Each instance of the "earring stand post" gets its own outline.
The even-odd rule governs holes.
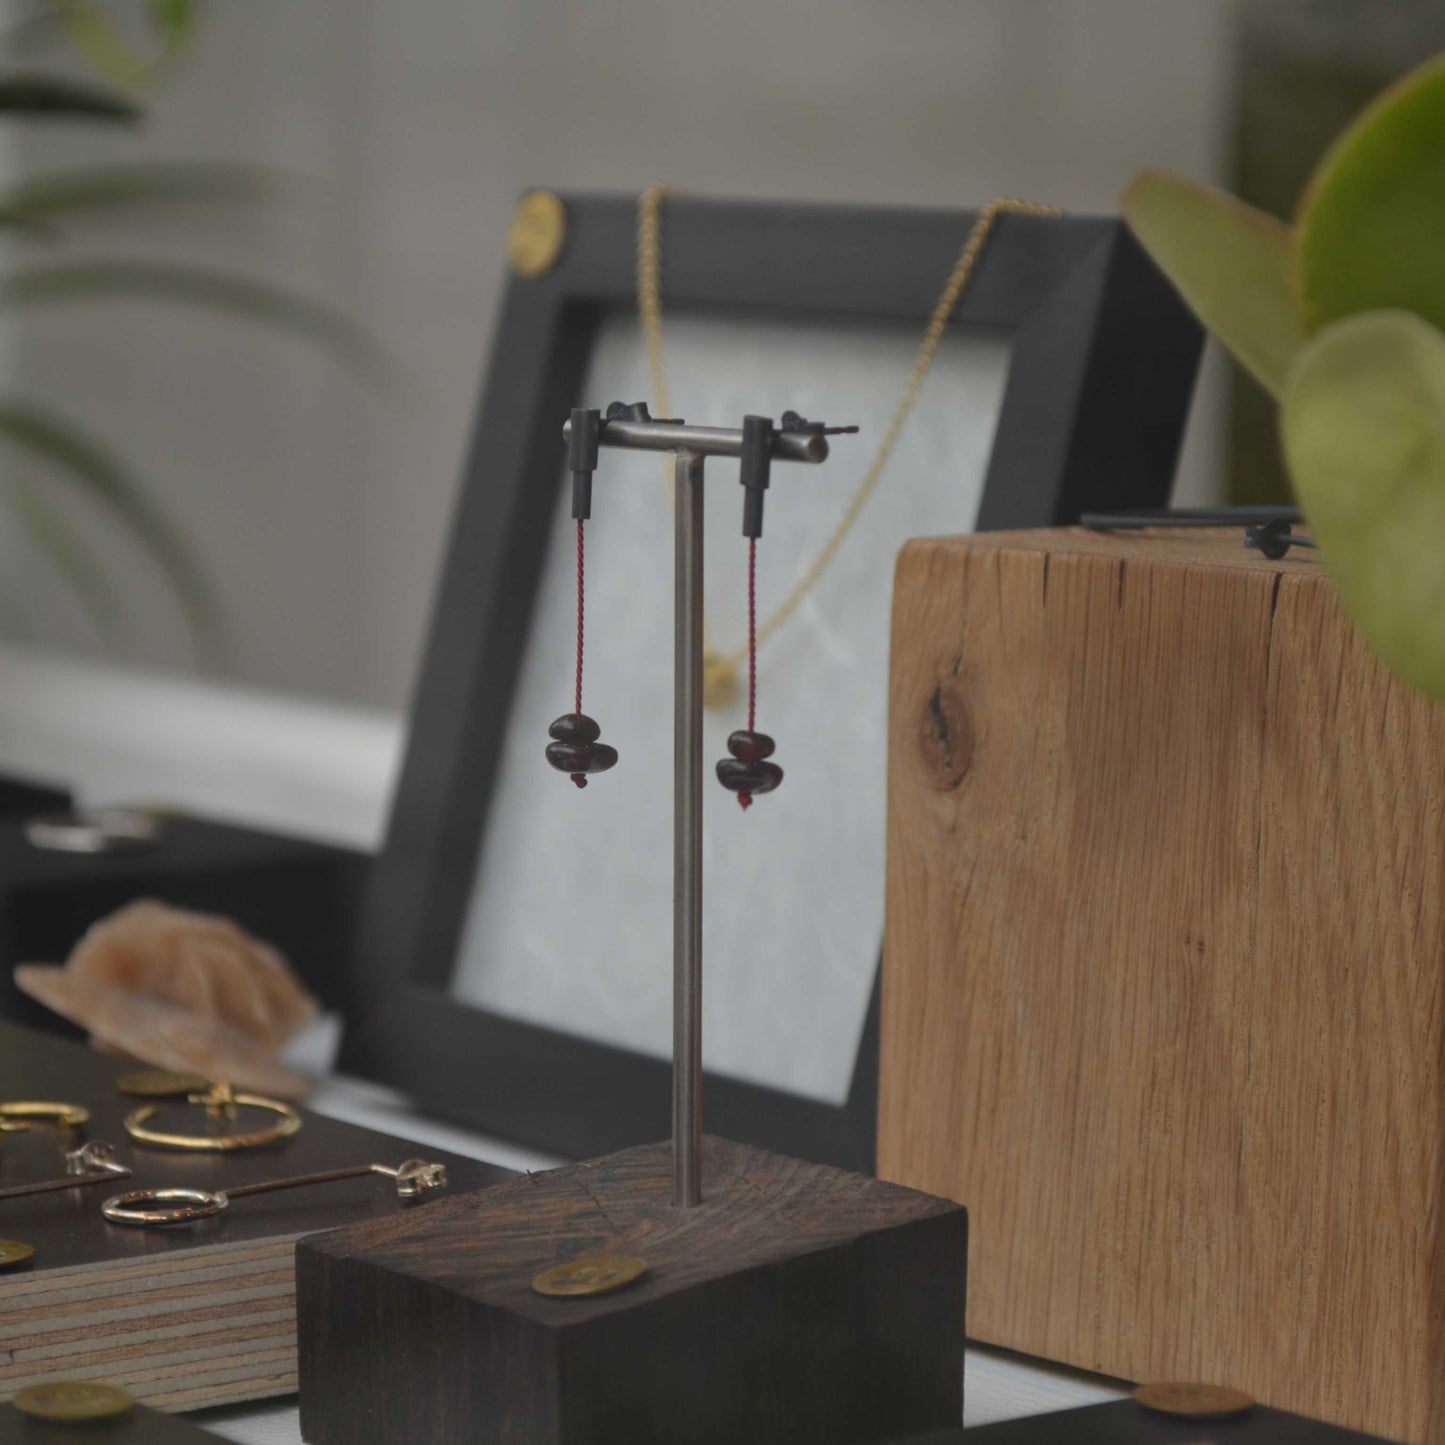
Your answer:
[[[674,1163],[673,1203],[680,1208],[701,1204],[702,1070],[702,925],[703,711],[702,688],[703,648],[703,456],[680,448],[675,459],[675,620],[674,1001],[672,1126]]]
[[[672,1102],[673,1202],[676,1207],[693,1207],[702,1203],[702,891],[703,756],[702,749],[704,462],[708,456],[744,458],[743,429],[698,426],[647,417],[643,406],[611,408],[629,415],[610,415],[595,424],[597,446],[674,453],[675,502],[674,941],[673,1097]],[[828,432],[857,428],[822,428],[820,423],[794,430],[774,430],[769,422],[766,453],[772,460],[819,464],[829,457]],[[590,414],[580,410],[563,427],[563,437],[570,449],[574,421],[580,426]],[[595,450],[586,463],[595,466]]]

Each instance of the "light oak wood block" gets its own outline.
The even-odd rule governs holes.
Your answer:
[[[1445,908],[1445,712],[1384,672],[1343,613],[1318,559],[1300,551],[1277,563],[1243,549],[1239,532],[1104,535],[1073,530],[916,541],[901,554],[896,582],[891,693],[889,835],[879,1154],[882,1177],[966,1203],[972,1219],[969,1334],[985,1341],[1128,1379],[1206,1379],[1237,1386],[1269,1404],[1409,1442],[1445,1443],[1445,1261],[1439,1203],[1445,1100]]]

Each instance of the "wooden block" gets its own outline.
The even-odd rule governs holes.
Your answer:
[[[917,1437],[900,1445],[1389,1445],[1379,1438],[1277,1410],[1258,1406],[1238,1417],[1205,1421],[1171,1418],[1145,1409],[1130,1399],[996,1423],[990,1425]]]
[[[672,1207],[670,1145],[642,1146],[429,1206],[425,1218],[378,1221],[303,1240],[298,1248],[298,1308],[303,1437],[320,1445],[453,1445],[680,1445],[866,1442],[956,1422],[961,1418],[967,1215],[960,1207],[868,1178],[709,1138],[704,1145],[704,1204],[691,1210]],[[648,1272],[630,1288],[593,1298],[545,1299],[530,1288],[537,1274],[561,1262],[598,1253],[642,1257]]]
[[[1318,560],[1303,552],[1277,563],[1240,548],[1240,534],[1101,535],[1073,530],[913,542],[900,557],[895,598],[879,1163],[882,1176],[967,1202],[973,1220],[970,1331],[982,1340],[1130,1379],[1209,1378],[1275,1405],[1408,1442],[1445,1442],[1445,1251],[1441,1240],[1445,1057],[1441,978],[1445,946],[1445,712],[1384,672],[1345,617]]]

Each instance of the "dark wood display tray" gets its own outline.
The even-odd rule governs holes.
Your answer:
[[[507,1170],[308,1113],[300,1133],[278,1146],[232,1154],[193,1154],[132,1146],[120,1121],[138,1101],[120,1095],[114,1081],[135,1066],[69,1042],[0,1023],[0,1100],[58,1100],[86,1105],[93,1115],[83,1137],[111,1142],[135,1174],[127,1180],[0,1202],[0,1236],[33,1245],[34,1260],[0,1274],[0,1397],[42,1379],[76,1377],[111,1379],[144,1402],[179,1410],[295,1391],[294,1243],[302,1235],[429,1205],[401,1206],[389,1181],[375,1176],[239,1200],[221,1217],[162,1231],[113,1226],[100,1215],[100,1202],[122,1189],[172,1185],[212,1190],[343,1166],[424,1157],[448,1166],[451,1194],[481,1188],[510,1177]],[[79,1136],[49,1128],[0,1137],[0,1187],[61,1176],[64,1150]]]

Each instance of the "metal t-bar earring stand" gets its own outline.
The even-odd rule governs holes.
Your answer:
[[[831,428],[785,412],[781,428],[774,428],[770,418],[749,417],[743,429],[687,425],[680,419],[652,419],[645,404],[613,403],[604,419],[588,409],[574,409],[564,429],[574,481],[574,515],[579,504],[590,507],[591,473],[596,467],[598,446],[673,453],[675,457],[675,711],[673,1139],[675,1206],[690,1207],[702,1203],[701,1170],[702,1102],[701,1028],[702,1024],[703,615],[704,461],[710,456],[742,458],[746,527],[761,529],[762,494],[767,489],[772,460],[820,464],[829,456],[828,434],[857,431],[856,427]]]
[[[881,1441],[919,1436],[956,1423],[961,1413],[968,1219],[962,1205],[701,1132],[703,474],[708,456],[740,457],[745,536],[758,536],[772,461],[823,462],[828,428],[793,417],[748,417],[740,431],[651,419],[644,406],[613,406],[608,413],[576,409],[566,429],[575,519],[585,521],[600,446],[674,453],[676,470],[675,951],[673,1141],[640,1145],[430,1205],[412,1216],[314,1235],[297,1246],[297,1309],[303,1433],[318,1445],[348,1445],[360,1435],[380,1445],[522,1437],[538,1445],[633,1438],[794,1445],[799,1440]],[[707,1209],[679,1215],[702,1202],[703,1145],[709,1166]],[[373,1327],[382,1300],[388,1327]]]

